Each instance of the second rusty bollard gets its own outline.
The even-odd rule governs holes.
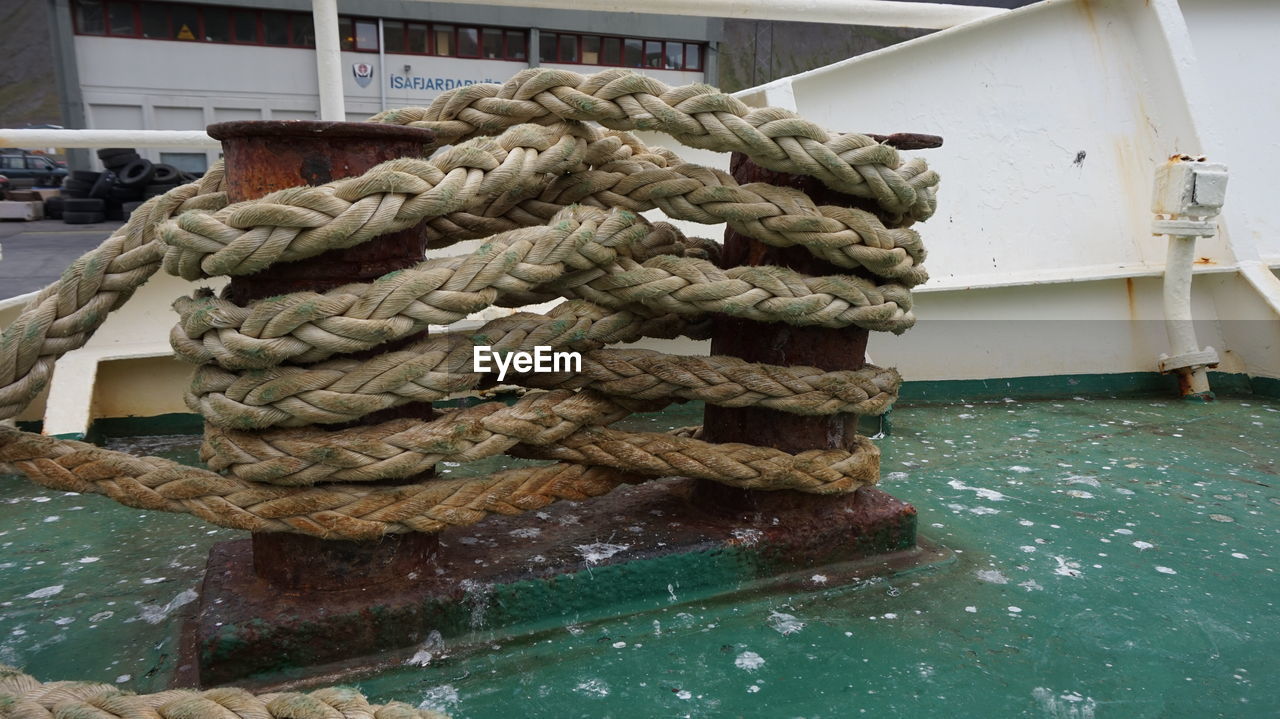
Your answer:
[[[383,162],[400,157],[427,157],[435,138],[430,130],[366,123],[301,121],[240,121],[210,125],[207,132],[223,143],[228,197],[234,202],[256,199],[274,191],[305,184],[316,185],[361,174]],[[329,590],[368,586],[401,578],[432,562],[439,546],[437,535],[420,533],[390,535],[377,542],[331,540],[286,533],[254,533],[252,539],[254,573],[283,591]],[[231,278],[227,297],[240,305],[269,296],[298,291],[323,291],[354,282],[365,281],[422,262],[426,245],[425,235],[416,227],[383,236],[352,248],[333,250],[305,260],[278,264],[251,275]],[[432,419],[431,403],[414,402],[369,415],[352,424],[372,424],[399,417]],[[363,358],[397,349],[426,336],[425,332],[348,357]],[[434,474],[428,472],[402,480],[408,483]]]
[[[799,327],[721,316],[716,317],[710,353],[733,356],[753,362],[790,366],[811,366],[830,371],[861,369],[864,365],[869,331],[856,327],[841,328]],[[808,417],[760,407],[730,408],[710,405],[705,406],[703,438],[712,442],[738,442],[776,448],[792,453],[813,449],[849,449],[857,428],[857,416],[848,414]],[[800,520],[816,521],[825,512],[848,511],[849,495],[814,495],[791,490],[773,491],[742,490],[702,479],[694,487],[692,499],[702,509],[718,513],[755,515],[799,512]],[[849,272],[871,278],[865,271],[841,268],[819,259],[804,247],[773,247],[731,230],[726,230],[721,266],[725,268],[743,265],[780,265],[811,276]],[[834,192],[812,177],[768,171],[738,152],[732,155],[731,172],[740,183],[759,182],[800,189],[818,205],[836,205],[876,211],[875,201]],[[904,143],[913,147],[937,146],[933,136],[902,135],[889,137],[891,145],[896,138],[927,138],[928,144]]]

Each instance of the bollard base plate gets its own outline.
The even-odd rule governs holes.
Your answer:
[[[917,545],[915,508],[873,487],[847,495],[826,497],[821,513],[804,504],[784,503],[775,511],[755,507],[749,514],[707,513],[690,501],[694,482],[676,479],[625,487],[588,503],[562,502],[514,517],[492,517],[479,524],[442,532],[437,562],[377,585],[325,591],[289,592],[254,576],[249,540],[221,543],[211,550],[196,616],[188,623],[177,684],[206,686],[231,683],[259,688],[304,685],[404,663],[434,631],[453,647],[539,631],[564,624],[632,613],[682,602],[770,587],[796,591],[830,588],[946,560],[945,549]],[[811,579],[821,566],[825,584],[816,587]]]

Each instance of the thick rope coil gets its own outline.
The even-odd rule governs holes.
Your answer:
[[[802,245],[821,258],[843,267],[860,268],[911,287],[926,280],[923,245],[914,230],[887,226],[872,213],[843,207],[817,206],[800,191],[759,183],[740,185],[726,172],[685,164],[667,167],[629,156],[634,138],[622,143],[589,127],[560,124],[547,127],[525,125],[512,128],[496,139],[478,138],[429,160],[402,158],[381,164],[360,177],[339,180],[323,186],[291,188],[211,213],[189,213],[164,226],[165,270],[190,280],[208,276],[252,274],[274,263],[304,259],[329,250],[348,247],[430,220],[424,231],[434,247],[518,228],[545,224],[564,208],[575,204],[640,212],[658,208],[673,218],[709,224],[725,223],[743,234],[776,246]],[[534,155],[541,161],[542,147],[573,135],[580,152],[555,156],[556,163],[528,165]],[[592,152],[602,142],[612,154]],[[599,153],[604,162],[590,163]]]
[[[100,494],[137,509],[187,513],[219,526],[256,532],[288,531],[326,538],[372,540],[389,533],[441,531],[450,527],[472,525],[490,514],[513,514],[540,508],[562,499],[583,499],[604,494],[621,484],[645,481],[647,476],[610,467],[560,463],[548,466],[512,469],[477,478],[441,479],[388,487],[336,484],[296,487],[256,483],[154,457],[134,457],[81,442],[51,438],[0,426],[0,469],[17,470],[42,486],[62,491]],[[734,470],[743,476],[720,476],[715,480],[743,489],[771,489],[777,465],[768,460],[786,453],[749,455],[743,450]],[[846,481],[820,468],[810,487],[830,492],[850,491],[866,483]],[[642,449],[647,462],[684,463],[683,456],[666,460],[661,434],[632,438],[638,442],[650,441],[650,448]],[[630,451],[610,436],[600,451],[625,456]],[[801,464],[813,464],[823,457],[809,454]],[[854,462],[871,462],[856,451]]]
[[[487,375],[472,371],[472,344],[451,335],[437,336],[402,350],[362,361],[341,359],[307,367],[285,366],[236,374],[210,365],[198,369],[187,397],[188,406],[214,425],[234,429],[259,429],[349,422],[371,413],[413,401],[434,402],[478,387]],[[860,370],[829,372],[810,367],[788,367],[754,364],[730,357],[680,357],[642,350],[596,350],[583,352],[581,373],[512,374],[509,383],[544,389],[591,389],[610,396],[646,400],[673,397],[729,407],[759,406],[800,415],[852,414],[880,415],[892,404],[901,380],[896,371],[869,365]],[[523,342],[515,350],[551,345]]]
[[[370,704],[364,695],[352,688],[330,687],[307,693],[286,692],[255,695],[242,689],[221,688],[205,691],[175,690],[143,695],[132,694],[106,683],[64,681],[43,683],[12,667],[0,663],[0,719],[70,719],[77,717],[104,719],[264,719],[448,719],[445,715],[399,702],[378,705]]]
[[[778,171],[815,177],[836,191],[874,199],[889,211],[907,213],[916,219],[927,219],[937,205],[932,191],[938,177],[917,160],[902,164],[895,150],[864,135],[831,133],[791,112],[777,108],[754,109],[715,88],[698,84],[672,88],[657,80],[620,69],[585,76],[564,70],[532,69],[517,74],[505,84],[477,84],[441,93],[428,108],[409,108],[385,111],[372,120],[433,129],[441,144],[455,143],[477,135],[493,135],[508,127],[531,122],[543,124],[567,120],[594,121],[616,130],[649,130],[663,132],[691,147],[744,153],[759,165]]]
[[[12,417],[44,386],[56,357],[79,346],[161,263],[184,278],[245,273],[362,242],[421,222],[434,246],[496,234],[484,248],[466,257],[437,260],[363,284],[236,306],[209,295],[181,300],[182,324],[173,335],[179,355],[202,364],[187,400],[211,418],[206,455],[221,473],[0,429],[0,459],[49,487],[103,493],[131,506],[187,512],[233,528],[359,538],[475,522],[487,513],[519,511],[567,496],[595,496],[620,483],[670,475],[701,477],[752,488],[850,491],[877,478],[878,453],[865,441],[851,452],[822,451],[792,455],[765,448],[706,444],[694,434],[660,435],[616,431],[607,425],[630,412],[690,398],[737,407],[758,405],[811,414],[884,411],[900,382],[893,371],[834,372],[755,365],[727,358],[676,358],[604,347],[646,336],[704,336],[709,313],[823,326],[857,325],[900,331],[911,324],[909,287],[925,279],[919,236],[902,226],[931,212],[935,175],[864,136],[832,135],[782,111],[755,111],[703,86],[674,90],[613,71],[590,77],[536,70],[505,86],[454,94],[433,110],[385,117],[393,121],[470,124],[441,126],[446,142],[468,139],[428,160],[396,159],[355,178],[278,192],[260,200],[227,206],[219,170],[140,207],[133,220],[41,294],[0,340],[0,409]],[[508,407],[494,404],[458,410],[431,422],[324,432],[290,425],[346,421],[395,404],[483,388],[491,378],[462,370],[465,350],[478,341],[508,350],[542,344],[587,352],[583,374],[512,377],[539,391]],[[701,147],[743,151],[768,167],[813,173],[833,187],[875,198],[883,213],[816,206],[799,191],[762,184],[739,185],[724,173],[681,163],[670,151],[648,148],[624,131],[603,132],[581,123],[591,118],[616,128],[662,129]],[[803,245],[822,259],[881,278],[811,277],[772,267],[721,269],[710,263],[719,247],[640,220],[634,213],[654,208],[694,222],[723,222],[775,246]],[[294,366],[372,346],[495,304],[511,305],[558,296],[575,298],[545,316],[516,315],[468,332],[436,336],[381,359]],[[464,459],[502,452],[562,459],[563,463],[469,480],[431,480],[396,488],[338,483],[412,475],[444,456]]]
[[[661,254],[640,264],[624,255],[631,243],[647,236],[649,224],[631,212],[571,206],[557,214],[550,225],[498,234],[472,255],[435,259],[384,276],[368,284],[351,284],[323,293],[299,292],[261,300],[246,308],[208,294],[176,302],[183,334],[174,341],[181,348],[196,342],[222,344],[222,351],[206,347],[210,354],[226,358],[229,349],[240,356],[228,368],[263,368],[285,361],[316,362],[334,354],[360,351],[419,332],[430,325],[448,325],[492,305],[521,306],[563,297],[584,298],[606,309],[651,308],[657,313],[696,317],[710,313],[805,326],[843,327],[852,325],[901,333],[914,322],[909,291],[897,284],[876,285],[853,276],[808,277],[780,267],[738,267],[722,270],[705,260]]]
[[[313,487],[289,487],[254,483],[155,457],[134,457],[81,442],[55,439],[0,426],[0,467],[21,472],[42,486],[63,491],[101,494],[127,506],[147,510],[187,513],[219,526],[255,532],[292,532],[327,538],[374,540],[388,533],[439,532],[451,527],[471,525],[492,514],[512,514],[537,509],[562,499],[580,500],[605,494],[621,484],[643,482],[649,477],[608,468],[566,464],[512,469],[477,478],[441,479],[390,487],[329,484]]]
[[[671,403],[669,397],[646,401],[605,397],[589,392],[558,391],[530,393],[509,406],[496,401],[449,412],[432,421],[398,420],[334,431],[312,428],[263,432],[244,432],[207,425],[201,456],[211,469],[252,482],[285,485],[370,481],[411,476],[427,470],[442,461],[471,461],[510,451],[513,447],[544,448],[557,444],[574,447],[594,458],[588,463],[659,477],[680,475],[706,479],[733,478],[751,488],[774,487],[821,493],[847,491],[878,480],[878,449],[870,443],[861,444],[855,452],[820,450],[793,455],[770,448],[733,444],[710,444],[700,440],[637,432],[627,433],[601,429],[637,410],[654,411]],[[654,447],[641,458],[622,451],[588,447],[599,440],[613,446]]]

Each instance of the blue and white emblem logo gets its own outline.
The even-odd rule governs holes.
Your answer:
[[[358,62],[353,64],[352,69],[357,85],[362,88],[369,86],[373,78],[374,68],[370,63]]]

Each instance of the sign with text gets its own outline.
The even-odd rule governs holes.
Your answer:
[[[440,92],[480,83],[499,83],[500,81],[488,77],[481,79],[469,79],[453,77],[390,74],[389,79],[389,87],[393,90],[416,90]]]

